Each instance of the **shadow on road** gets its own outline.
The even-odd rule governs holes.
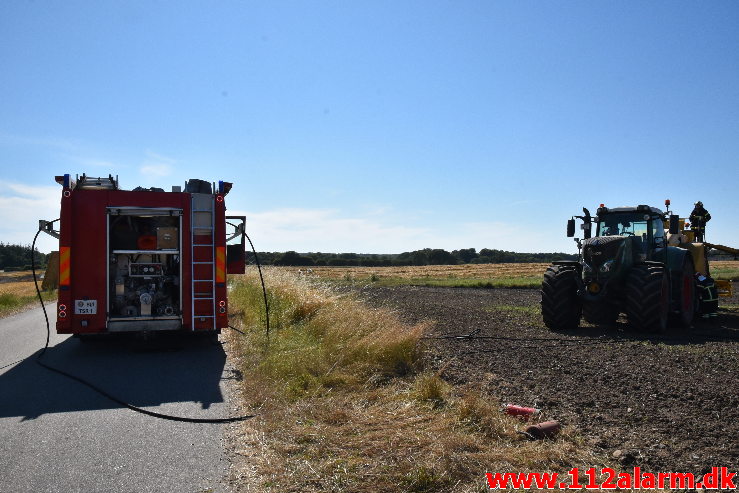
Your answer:
[[[43,358],[44,363],[84,379],[136,407],[147,407],[176,402],[197,402],[200,409],[208,409],[212,404],[224,401],[219,385],[223,377],[226,356],[221,345],[210,340],[191,338],[158,338],[153,341],[144,341],[129,339],[116,339],[83,343],[71,337],[47,350]],[[27,358],[0,376],[0,417],[21,417],[25,420],[36,418],[44,414],[114,408],[118,405],[77,382],[47,370],[36,363],[37,353]]]

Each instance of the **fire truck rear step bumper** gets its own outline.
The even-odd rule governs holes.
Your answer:
[[[173,319],[149,319],[138,317],[136,319],[116,320],[110,320],[108,323],[108,332],[135,332],[146,331],[169,330],[178,330],[182,329],[182,323],[179,318]]]

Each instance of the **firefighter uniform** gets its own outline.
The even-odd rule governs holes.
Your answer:
[[[717,317],[718,303],[718,291],[712,278],[701,275],[697,275],[700,300],[700,310],[704,319]]]
[[[697,201],[695,206],[689,217],[692,227],[692,229],[695,233],[695,242],[704,242],[705,227],[707,222],[711,219],[711,215],[703,206],[702,201]]]

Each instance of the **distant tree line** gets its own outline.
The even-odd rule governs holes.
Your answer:
[[[0,241],[0,270],[12,271],[13,270],[31,270],[31,245],[27,245],[7,244]],[[36,249],[34,253],[34,258],[35,262],[38,267],[45,267],[47,256]]]
[[[319,252],[299,253],[294,251],[280,252],[258,252],[260,263],[267,265],[294,266],[365,266],[369,267],[386,266],[480,264],[495,263],[544,263],[556,260],[576,260],[578,255],[561,253],[520,253],[501,250],[483,248],[478,252],[473,248],[454,250],[450,252],[443,249],[427,249],[394,254],[323,253]],[[254,263],[253,253],[247,252],[250,262]]]

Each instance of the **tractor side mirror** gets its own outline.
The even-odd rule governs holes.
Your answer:
[[[670,215],[669,229],[669,233],[672,234],[678,234],[679,232],[679,216],[677,215]]]
[[[567,223],[567,237],[574,237],[575,233],[575,221],[574,219],[570,219]]]

